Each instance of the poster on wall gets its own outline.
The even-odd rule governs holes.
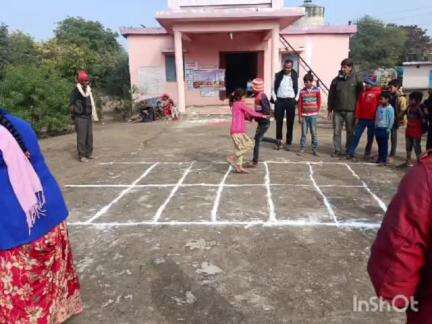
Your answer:
[[[225,69],[200,69],[200,70],[194,70],[194,74],[193,89],[212,89],[218,91],[225,90]]]
[[[193,86],[195,69],[196,71],[198,68],[198,63],[196,62],[187,62],[185,65],[185,82],[187,87],[189,91],[193,91],[194,90]]]
[[[215,97],[219,96],[219,90],[212,89],[210,88],[202,88],[204,89],[200,89],[200,96],[203,97]]]

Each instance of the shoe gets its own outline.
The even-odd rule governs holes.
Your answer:
[[[275,147],[275,150],[279,151],[280,150],[282,145],[281,141],[278,140]]]
[[[354,156],[349,154],[347,154],[346,157],[347,160],[353,160],[354,158]]]
[[[363,158],[365,160],[363,161],[367,161],[371,160],[371,156],[367,154],[365,154]]]
[[[287,151],[291,151],[291,144],[286,144],[285,147],[286,152]]]
[[[92,160],[97,159],[93,156],[87,156],[86,158],[90,160]]]
[[[315,150],[314,149],[312,153],[313,155],[314,156],[319,157],[320,156],[318,152]]]
[[[81,157],[80,159],[79,157],[79,162],[86,163],[90,162],[89,161],[89,159],[85,157]]]
[[[303,149],[302,149],[296,154],[299,156],[303,156],[305,154],[305,150]]]
[[[340,152],[336,152],[336,151],[332,153],[331,156],[333,158],[337,158],[341,156],[341,153]]]

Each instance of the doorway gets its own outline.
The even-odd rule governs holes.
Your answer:
[[[257,78],[258,74],[258,62],[259,52],[221,52],[220,55],[220,67],[226,70],[225,75],[226,94],[232,93],[235,89],[240,88],[246,89],[247,82],[251,79]]]

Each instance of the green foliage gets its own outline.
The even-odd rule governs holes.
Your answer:
[[[15,65],[19,65],[34,64],[40,63],[40,57],[37,46],[32,37],[22,32],[18,31],[10,34],[9,37],[9,64]]]
[[[360,64],[362,70],[367,70],[374,69],[378,67],[393,67],[402,63],[402,57],[407,39],[407,33],[399,27],[391,24],[386,25],[382,21],[366,16],[358,21],[358,33],[351,39],[351,56],[355,62]]]
[[[8,63],[9,39],[8,36],[8,31],[7,26],[3,25],[5,24],[0,24],[0,77],[1,79],[2,72]]]
[[[427,36],[427,31],[421,28],[416,25],[410,26],[401,26],[400,28],[406,32],[407,36],[407,41],[405,45],[404,52],[402,55],[403,60],[408,61],[421,61],[429,59],[428,54],[432,53],[432,42],[431,37]]]
[[[69,121],[68,105],[70,92],[74,84],[67,81],[60,76],[58,72],[46,65],[39,66],[31,65],[22,65],[20,66],[10,66],[5,69],[4,77],[0,82],[0,105],[6,108],[14,114],[32,123],[33,126],[38,134],[56,135],[64,132],[68,129]]]

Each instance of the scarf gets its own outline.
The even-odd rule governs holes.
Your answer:
[[[13,136],[5,127],[0,125],[0,150],[6,165],[9,178],[13,190],[20,205],[25,213],[28,227],[30,233],[32,228],[40,216],[44,215],[43,207],[45,203],[45,199],[41,182],[29,160],[23,152],[16,140]]]
[[[92,117],[95,122],[99,121],[99,119],[97,115],[96,107],[95,103],[90,86],[87,86],[85,91],[80,83],[77,83],[77,88],[80,93],[83,97],[90,97],[91,104],[92,108]]]

